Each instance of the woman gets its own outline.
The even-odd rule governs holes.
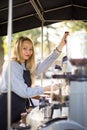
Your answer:
[[[0,130],[7,130],[7,97],[8,79],[8,71],[9,63],[11,66],[11,123],[13,123],[18,120],[20,119],[20,114],[26,110],[26,100],[31,97],[43,94],[46,91],[50,91],[50,86],[43,87],[37,86],[39,87],[31,87],[33,83],[35,76],[37,76],[46,71],[51,64],[57,59],[60,54],[63,47],[66,43],[66,38],[67,40],[68,33],[65,33],[60,43],[48,57],[41,63],[39,63],[36,67],[35,62],[35,58],[33,42],[28,38],[26,37],[19,37],[14,46],[11,60],[5,62],[4,66],[3,67],[2,78],[0,86],[0,90],[2,94],[0,96],[0,117],[3,117],[1,118],[0,119]],[[56,85],[55,85],[53,89],[56,90],[58,89]]]

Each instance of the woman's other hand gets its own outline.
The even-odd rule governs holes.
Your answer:
[[[64,44],[65,46],[67,42],[67,38],[69,34],[69,32],[65,32],[62,38],[60,43],[59,43],[58,47],[56,47],[57,50],[61,52],[61,51],[64,46]]]
[[[44,88],[44,93],[47,91],[51,91],[51,88],[53,92],[54,91],[58,90],[58,84],[53,84],[55,85],[50,86],[52,85],[46,86]]]

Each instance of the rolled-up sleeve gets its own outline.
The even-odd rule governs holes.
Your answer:
[[[55,61],[58,57],[60,53],[55,50],[46,58],[46,59],[41,62],[40,61],[37,65],[36,72],[37,77],[38,76],[42,73],[46,71]]]

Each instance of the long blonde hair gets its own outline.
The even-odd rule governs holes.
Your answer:
[[[12,59],[20,63],[21,65],[21,61],[22,55],[21,50],[23,46],[23,42],[25,41],[29,41],[32,45],[32,51],[33,51],[31,56],[26,62],[26,67],[29,71],[30,70],[31,75],[32,83],[34,83],[35,77],[35,72],[36,68],[35,57],[34,45],[32,41],[32,40],[27,37],[24,37],[22,36],[18,38],[14,46],[12,53]]]

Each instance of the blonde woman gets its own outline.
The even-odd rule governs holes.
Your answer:
[[[36,86],[32,87],[31,86],[33,83],[34,78],[47,70],[58,57],[60,54],[65,44],[66,46],[66,42],[68,34],[69,33],[65,33],[60,43],[48,57],[42,62],[37,65],[35,63],[35,59],[34,46],[32,40],[27,37],[19,37],[14,46],[12,55],[11,60],[5,62],[4,66],[3,67],[2,78],[0,86],[0,90],[2,94],[0,96],[0,117],[3,117],[1,118],[0,119],[0,130],[7,130],[7,97],[8,79],[8,71],[9,63],[11,66],[11,98],[12,96],[11,103],[11,123],[13,123],[18,120],[20,119],[20,114],[26,110],[26,100],[31,97],[43,94],[46,91],[50,91],[50,86],[42,87],[41,86],[35,87]],[[53,89],[56,90],[58,89],[56,85],[55,85]]]

